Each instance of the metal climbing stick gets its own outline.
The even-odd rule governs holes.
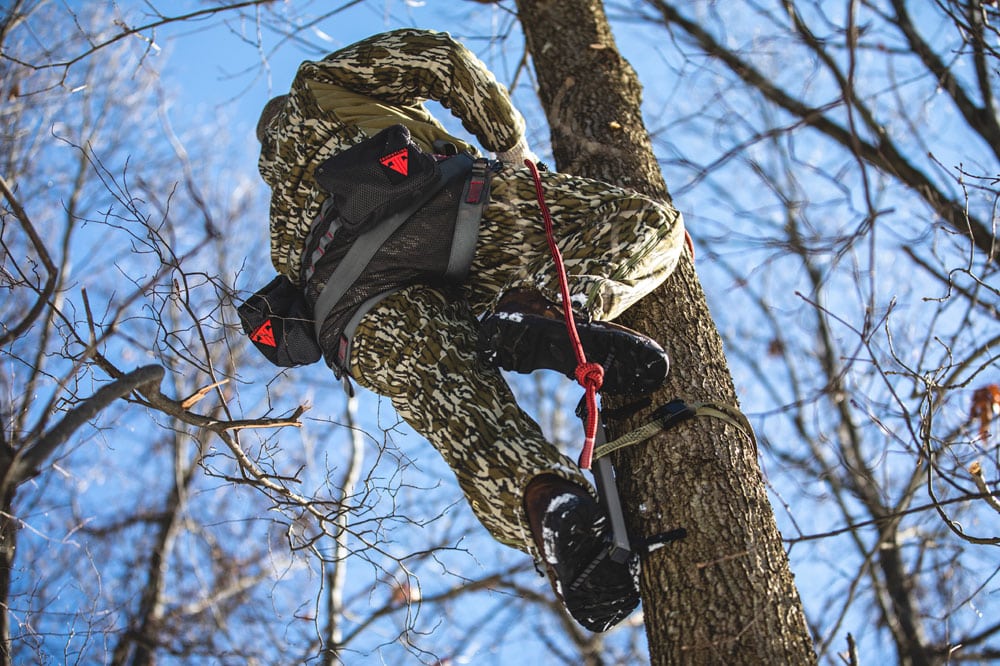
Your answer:
[[[630,556],[632,551],[628,536],[622,507],[616,484],[613,467],[610,458],[599,458],[593,462],[592,471],[594,475],[596,488],[601,501],[609,517],[611,527],[612,541],[609,547],[609,557],[614,561],[621,563],[626,562]],[[595,441],[595,445],[599,447],[606,443],[605,425],[598,412],[598,423]]]

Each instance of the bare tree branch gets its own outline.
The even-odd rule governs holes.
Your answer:
[[[0,175],[0,191],[8,202],[16,218],[28,237],[46,271],[45,281],[33,305],[18,324],[11,327],[4,326],[4,331],[0,338],[0,347],[20,337],[38,318],[53,292],[58,273],[57,269],[50,257],[44,242],[38,234],[29,217],[2,175]]]
[[[663,0],[647,0],[662,16],[665,23],[679,25],[696,41],[703,50],[724,62],[738,77],[778,106],[848,149],[856,152],[863,159],[881,170],[893,175],[920,197],[957,233],[970,239],[991,263],[1000,263],[997,239],[990,225],[972,216],[962,204],[953,200],[936,186],[930,178],[906,158],[883,128],[876,124],[875,131],[877,142],[865,141],[834,121],[821,109],[809,106],[783,90],[751,64],[717,41],[706,29],[682,15],[675,6]]]
[[[66,414],[63,418],[35,443],[16,454],[3,478],[2,488],[6,488],[20,485],[23,481],[37,473],[40,468],[55,452],[58,448],[82,426],[110,405],[114,401],[136,390],[148,389],[162,381],[164,371],[161,366],[152,365],[139,368],[120,377],[103,386],[89,398]]]

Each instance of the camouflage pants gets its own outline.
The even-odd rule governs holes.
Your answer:
[[[467,282],[461,286],[465,299],[419,284],[391,295],[363,317],[354,338],[350,372],[360,385],[390,398],[399,415],[439,451],[451,467],[477,518],[498,541],[536,555],[522,505],[523,489],[537,474],[555,473],[589,488],[578,466],[545,440],[537,424],[518,407],[501,373],[480,363],[475,350],[478,319],[504,292],[513,287],[533,287],[559,303],[559,288],[529,170],[507,168],[495,178],[492,199],[482,222],[475,258]],[[659,284],[672,272],[683,246],[684,236],[680,214],[668,205],[598,182],[555,173],[543,173],[544,191],[570,281],[574,309],[610,321]]]

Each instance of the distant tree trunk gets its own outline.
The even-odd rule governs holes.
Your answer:
[[[716,418],[697,418],[620,453],[615,461],[630,527],[636,534],[653,535],[684,527],[687,537],[658,550],[644,560],[641,589],[652,664],[809,664],[817,660],[752,444],[737,429]],[[660,198],[669,198],[640,113],[641,89],[633,70],[618,52],[600,0],[517,0],[517,6],[538,79],[540,97],[548,118],[556,162],[561,171],[623,185]],[[675,398],[736,406],[737,399],[720,340],[690,258],[686,254],[672,278],[623,316],[623,323],[644,331],[665,344],[672,358],[669,383],[652,398],[655,406]],[[642,425],[650,414],[647,409],[628,422],[612,423],[611,438]]]
[[[13,663],[10,638],[9,605],[11,594],[11,585],[16,547],[17,527],[14,516],[13,499],[14,491],[11,487],[2,496],[0,506],[0,666],[9,666]]]

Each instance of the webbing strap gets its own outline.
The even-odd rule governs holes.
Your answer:
[[[643,442],[662,430],[666,430],[692,418],[703,416],[720,419],[735,427],[750,440],[756,450],[757,441],[751,424],[739,410],[731,406],[700,402],[686,403],[681,400],[673,400],[657,410],[652,421],[637,429],[612,441],[595,448],[593,456],[596,459],[623,448]]]
[[[406,220],[430,200],[441,188],[437,187],[425,192],[410,207],[382,221],[372,229],[359,236],[325,284],[314,306],[315,329],[317,338],[320,339],[322,326],[326,318],[341,298],[360,276],[378,250]],[[470,169],[474,159],[469,155],[463,153],[439,162],[442,178],[439,185],[443,186],[455,178],[465,175]]]
[[[380,293],[365,301],[358,307],[345,324],[338,347],[334,372],[338,374],[342,372],[347,373],[353,339],[362,318],[383,300],[389,296],[401,290],[401,286]]]
[[[323,234],[316,243],[314,250],[310,254],[307,261],[303,257],[304,275],[301,283],[306,283],[312,278],[317,264],[327,249],[341,226],[340,218],[334,218],[330,223]],[[303,248],[312,247],[316,235],[322,224],[334,212],[334,197],[330,196],[322,203],[320,211],[314,220],[304,243]]]
[[[490,197],[490,186],[493,173],[490,160],[479,158],[474,161],[471,170],[471,174],[465,185],[459,204],[449,259],[444,278],[460,282],[465,280],[474,257],[479,234],[480,222]]]

